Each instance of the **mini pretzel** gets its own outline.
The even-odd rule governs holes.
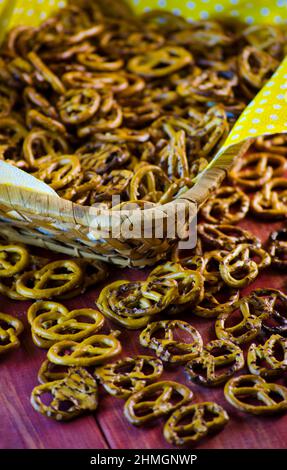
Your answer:
[[[34,302],[29,308],[27,312],[27,319],[30,325],[32,325],[33,321],[40,315],[48,313],[54,315],[55,315],[60,318],[62,315],[63,317],[69,313],[69,310],[63,305],[59,303],[51,301],[43,301],[39,300],[41,301]]]
[[[220,264],[219,269],[222,278],[226,284],[232,287],[239,288],[245,287],[257,277],[260,270],[268,266],[271,262],[271,257],[266,251],[261,248],[256,248],[249,244],[239,244],[228,254],[223,259]],[[255,261],[251,258],[259,258],[259,261]]]
[[[121,344],[113,334],[108,335],[93,335],[78,343],[74,341],[62,340],[51,346],[47,354],[47,357],[52,363],[67,366],[85,367],[97,365],[102,363],[118,354],[121,350]]]
[[[268,244],[268,250],[271,256],[271,260],[272,265],[279,268],[286,269],[287,265],[287,261],[286,257],[287,253],[287,229],[283,229],[270,233]]]
[[[38,381],[42,384],[49,382],[51,382],[61,380],[65,378],[69,373],[71,369],[71,368],[56,365],[52,363],[47,359],[41,364],[41,366],[38,372]]]
[[[29,52],[28,57],[29,60],[35,68],[41,75],[45,81],[47,81],[52,88],[53,88],[56,93],[63,94],[65,93],[65,89],[64,86],[61,81],[44,63],[39,56],[33,51],[34,52]]]
[[[72,89],[66,92],[66,94],[60,97],[58,104],[59,111],[62,121],[66,124],[73,124],[71,125],[82,123],[88,120],[94,116],[98,109],[100,105],[100,96],[97,91],[90,88],[85,88],[83,89]]]
[[[69,420],[86,411],[95,411],[98,405],[98,391],[95,379],[85,370],[80,368],[70,370],[68,375],[64,379],[46,383],[36,386],[33,390],[31,396],[31,403],[34,409],[47,417],[52,418],[58,421]],[[42,396],[48,393],[51,395],[52,399],[48,406],[42,400]],[[63,409],[63,404],[69,405]]]
[[[190,306],[197,304],[202,298],[203,294],[203,287],[204,279],[200,272],[182,268],[182,266],[178,263],[173,263],[169,262],[155,268],[149,275],[149,279],[171,279],[176,281],[178,289],[179,296],[176,300],[176,304],[182,305],[183,304],[187,304]],[[173,307],[171,304],[169,308]]]
[[[114,363],[109,364],[96,368],[95,373],[96,378],[100,380],[101,383],[109,394],[119,398],[127,398],[132,394],[142,389],[149,383],[156,381],[161,375],[163,371],[163,366],[161,360],[150,356],[137,356],[132,358],[128,357],[121,359]],[[150,372],[145,372],[145,367],[149,367]]]
[[[142,55],[136,56],[131,59],[128,64],[128,69],[133,72],[141,76],[149,78],[166,76],[186,66],[191,63],[193,59],[191,54],[185,49],[181,47],[171,46],[167,46],[154,51],[149,51]]]
[[[236,308],[231,312],[222,311],[215,321],[215,331],[218,339],[230,341],[238,345],[243,344],[254,339],[260,333],[262,322],[265,312],[258,313],[252,311],[252,301],[248,298],[241,298],[235,306]],[[226,323],[232,315],[237,319],[237,323],[232,326],[227,327]],[[239,308],[240,318],[235,314]],[[262,314],[262,317],[259,315]]]
[[[258,25],[247,26],[242,33],[242,37],[251,45],[261,50],[263,50],[275,56],[280,55],[283,45],[284,41],[284,37],[282,34],[280,29],[274,25],[262,24]]]
[[[54,342],[68,340],[79,341],[96,333],[101,329],[104,323],[104,317],[98,311],[86,308],[74,310],[60,315],[56,312],[49,312],[38,315],[33,321],[31,326],[33,333],[43,339]]]
[[[264,345],[257,345],[254,343],[249,347],[247,358],[247,363],[250,373],[255,375],[259,375],[264,378],[275,377],[279,376],[287,370],[287,339],[286,339],[279,335],[272,335],[265,343]],[[279,361],[276,357],[276,349],[280,347],[280,351],[283,352],[283,359]],[[265,361],[266,366],[262,365]]]
[[[261,247],[261,242],[255,235],[248,231],[238,226],[236,226],[225,224],[216,225],[204,223],[199,223],[197,227],[199,237],[203,242],[205,244],[209,247],[213,249],[226,250],[230,250],[234,249],[237,244],[246,243],[250,244],[255,247]]]
[[[17,292],[27,298],[34,299],[48,299],[54,296],[58,296],[69,291],[79,284],[82,278],[82,271],[77,263],[72,261],[64,260],[62,261],[56,261],[49,263],[39,270],[26,272],[19,277],[16,282],[16,286]]]
[[[208,157],[212,151],[213,151],[223,143],[227,136],[229,131],[229,126],[226,113],[224,107],[220,104],[212,106],[203,117],[195,128],[192,134],[194,138],[200,138],[200,157]]]
[[[198,442],[209,434],[220,431],[228,422],[229,418],[225,410],[219,405],[213,402],[204,402],[190,405],[185,405],[174,411],[167,421],[164,426],[164,436],[168,443],[178,446],[182,446]],[[205,419],[206,414],[209,414],[209,419]],[[182,420],[185,422],[181,424]]]
[[[240,159],[237,160],[229,173],[229,176],[233,182],[246,188],[255,189],[261,187],[273,177],[282,176],[287,167],[287,162],[283,156],[273,153],[269,153],[253,153],[245,155]]]
[[[135,173],[130,183],[129,194],[131,199],[134,200],[142,199],[153,202],[158,202],[159,200],[168,189],[170,183],[168,178],[164,172],[159,166],[146,164],[140,167]]]
[[[160,417],[168,414],[174,410],[187,403],[192,399],[193,395],[192,391],[184,385],[176,382],[168,381],[163,381],[152,384],[131,395],[126,402],[124,408],[124,414],[130,423],[136,426],[140,426],[150,422]],[[172,400],[174,394],[176,397],[177,401]]]
[[[201,211],[203,218],[210,223],[214,223],[231,224],[237,222],[245,217],[249,209],[249,198],[241,190],[231,187],[220,187],[214,194],[204,205]],[[233,208],[239,206],[235,211],[232,211]]]
[[[285,156],[286,154],[287,156],[287,138],[286,134],[282,133],[284,134],[275,134],[264,136],[258,137],[255,142],[255,146],[258,150],[266,152],[269,152]]]
[[[29,262],[29,254],[27,250],[24,246],[12,244],[10,245],[0,245],[0,277],[11,277],[16,274],[24,270],[27,266]]]
[[[192,381],[201,385],[212,387],[220,385],[228,380],[236,372],[244,367],[244,357],[243,352],[240,347],[228,340],[215,340],[210,342],[204,347],[199,356],[192,359],[186,364],[185,369],[189,377]],[[230,366],[226,369],[225,367],[223,372],[220,372],[220,366]],[[222,353],[219,355],[218,350]],[[216,355],[212,354],[216,351]]]
[[[259,89],[260,90],[279,65],[278,61],[269,54],[254,47],[250,46],[246,46],[243,50],[238,59],[239,75],[241,79],[240,82],[241,87],[248,98],[252,99]]]
[[[20,344],[18,337],[22,332],[24,328],[22,322],[18,319],[8,314],[0,313],[0,355],[11,351],[18,348]]]
[[[256,216],[268,219],[273,219],[273,220],[285,218],[287,215],[287,182],[286,178],[279,177],[273,179],[265,184],[261,190],[255,194],[251,202],[251,208],[253,212]]]
[[[145,317],[156,314],[164,310],[174,300],[178,298],[178,290],[176,281],[172,279],[165,279],[149,280],[145,282],[139,282],[117,281],[105,287],[98,298],[97,305],[100,311],[109,318],[116,319],[117,315],[125,317],[129,317],[133,320],[139,320],[135,324],[131,323],[131,328],[137,326],[145,321]]]
[[[149,348],[155,351],[156,355],[164,361],[175,364],[184,363],[198,356],[201,352],[203,344],[202,339],[198,331],[188,323],[180,320],[164,320],[150,323],[141,333],[139,339],[141,345]],[[176,340],[174,338],[174,333],[178,329],[188,334],[191,338],[191,342]],[[164,338],[157,338],[155,334],[161,330],[164,330]]]
[[[47,130],[32,129],[27,135],[24,140],[23,145],[23,154],[25,159],[31,168],[38,169],[38,160],[42,161],[43,157],[49,158],[54,157],[59,154],[63,154],[66,155],[68,151],[68,146],[66,141],[61,135],[50,132]]]
[[[224,390],[225,397],[229,403],[239,410],[248,413],[256,415],[267,415],[285,411],[287,408],[287,389],[280,385],[272,383],[268,383],[261,377],[254,375],[245,375],[233,378],[228,382],[226,384]],[[262,402],[262,405],[256,405],[250,404],[243,399],[255,397],[258,401]],[[271,397],[275,395],[278,400],[276,400]]]
[[[222,312],[228,313],[232,311],[239,298],[240,293],[238,289],[233,289],[227,286],[221,281],[220,281],[214,285],[205,285],[204,290],[204,295],[201,301],[194,307],[193,312],[197,316],[205,318],[213,318],[218,316]]]
[[[207,284],[209,286],[214,285],[218,286],[219,282],[221,281],[220,266],[223,260],[229,253],[225,250],[211,250],[213,251],[208,251],[204,253],[203,258],[203,268],[202,272],[205,282],[205,288]]]
[[[0,117],[0,144],[3,145],[7,144],[11,145],[15,145],[22,141],[25,137],[27,135],[27,131],[24,126],[15,119],[11,117]]]
[[[48,159],[42,163],[38,161],[38,171],[34,175],[38,178],[44,181],[50,185],[54,189],[60,189],[62,188],[74,180],[78,176],[81,171],[80,163],[78,157],[74,155],[61,155],[63,156],[58,156]]]

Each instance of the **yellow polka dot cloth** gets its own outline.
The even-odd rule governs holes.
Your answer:
[[[130,0],[136,11],[141,12],[153,9],[167,9],[178,15],[182,15],[190,21],[202,19],[231,18],[237,19],[248,24],[262,23],[275,24],[287,24],[287,0]],[[287,132],[287,56],[274,75],[240,116],[232,131],[217,156],[228,153],[227,148],[231,149],[235,145],[249,138],[253,138],[265,134]],[[27,24],[34,25],[47,18],[54,10],[65,6],[65,0],[0,0],[0,37],[10,27],[17,24]]]

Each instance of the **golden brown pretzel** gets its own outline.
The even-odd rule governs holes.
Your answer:
[[[201,336],[197,330],[187,322],[176,320],[163,320],[160,321],[149,323],[147,327],[142,331],[139,337],[140,344],[155,351],[156,355],[165,361],[174,364],[184,363],[200,355],[203,345]],[[176,331],[184,332],[190,339],[181,340],[175,339],[175,335]],[[157,337],[157,332],[164,331],[164,337]]]
[[[140,426],[167,414],[185,404],[191,400],[193,396],[192,391],[186,386],[176,382],[168,381],[163,381],[152,384],[131,395],[126,402],[124,408],[124,415],[133,425]],[[172,399],[175,394],[176,401]]]
[[[17,292],[27,298],[34,299],[48,299],[54,296],[58,296],[69,291],[79,284],[82,278],[82,271],[77,263],[67,260],[57,261],[49,263],[39,270],[26,272],[19,277],[16,282],[16,286]]]
[[[18,348],[20,344],[18,337],[22,332],[24,328],[22,322],[18,319],[8,314],[0,313],[0,355],[11,351]]]
[[[255,375],[259,375],[264,378],[270,378],[279,376],[287,370],[287,339],[279,335],[273,335],[262,345],[257,345],[254,343],[249,347],[247,358],[247,363],[250,373]],[[281,360],[277,359],[278,348],[283,355]]]
[[[241,190],[231,187],[220,187],[214,194],[204,205],[201,211],[202,215],[207,222],[212,223],[231,224],[237,222],[245,217],[249,209],[249,198]],[[239,206],[239,208],[235,211],[231,211],[232,207]]]
[[[179,446],[196,443],[202,439],[210,433],[218,432],[220,430],[226,425],[229,420],[229,418],[225,410],[219,405],[213,402],[205,402],[188,405],[185,405],[174,411],[167,421],[164,426],[164,436],[168,443]],[[209,414],[209,419],[205,419],[206,414]]]
[[[96,381],[87,371],[82,368],[72,368],[64,379],[46,383],[36,386],[33,390],[31,396],[31,403],[34,409],[40,413],[50,418],[60,421],[71,419],[86,411],[94,411],[98,405],[98,391]],[[42,401],[42,396],[48,393],[51,395],[52,401],[47,405]],[[63,404],[66,404],[63,410]]]
[[[117,362],[104,365],[96,368],[94,373],[109,394],[121,398],[127,398],[132,394],[145,387],[149,383],[153,382],[160,377],[163,371],[163,366],[161,360],[150,356],[136,356],[134,357],[126,357],[117,361]]]
[[[287,389],[281,385],[265,382],[264,378],[254,375],[242,375],[244,376],[235,377],[229,380],[226,384],[224,390],[225,397],[229,403],[241,411],[257,415],[267,415],[287,411]],[[263,404],[251,404],[243,400],[254,397],[259,401]],[[276,400],[272,397],[276,394]]]
[[[191,63],[193,59],[191,54],[185,48],[174,46],[167,46],[154,51],[145,52],[145,54],[136,56],[131,59],[128,64],[128,70],[141,76],[150,78],[151,77],[162,77],[170,74],[186,66]]]
[[[11,277],[16,274],[24,270],[27,266],[29,262],[29,254],[26,248],[21,245],[11,244],[9,245],[0,245],[0,277]]]

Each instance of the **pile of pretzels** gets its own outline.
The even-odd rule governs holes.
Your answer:
[[[140,281],[118,280],[104,286],[95,302],[97,307],[68,310],[64,301],[107,279],[108,269],[103,263],[73,259],[53,259],[35,255],[22,244],[10,244],[2,239],[0,246],[0,293],[14,300],[31,300],[27,318],[34,344],[48,351],[38,373],[39,384],[31,392],[31,405],[40,413],[58,421],[69,420],[83,413],[96,411],[99,401],[99,388],[124,402],[123,411],[127,420],[137,427],[164,418],[163,435],[168,442],[177,446],[192,445],[228,424],[229,416],[222,406],[213,402],[193,402],[193,392],[188,385],[164,379],[165,370],[174,366],[184,369],[187,379],[203,387],[223,387],[226,400],[238,411],[258,415],[287,412],[287,388],[276,381],[287,374],[287,294],[268,287],[252,289],[252,284],[263,270],[274,267],[287,272],[287,227],[272,232],[264,245],[256,235],[237,224],[248,216],[275,221],[287,218],[287,138],[285,134],[258,138],[248,153],[237,160],[224,183],[200,209],[197,246],[187,253],[175,247],[167,260],[153,269]],[[79,0],[72,2],[38,27],[18,26],[9,32],[0,53],[0,158],[31,173],[51,186],[63,197],[84,205],[100,204],[111,209],[113,195],[121,195],[121,206],[134,201],[141,209],[144,202],[153,205],[171,201],[192,186],[194,177],[207,166],[239,115],[276,69],[283,56],[286,43],[285,33],[275,26],[250,26],[236,30],[212,21],[189,24],[184,18],[161,10],[135,16],[119,2],[115,2],[116,20],[102,2]],[[12,315],[0,313],[0,355],[19,347],[24,324]],[[138,342],[150,355],[118,356],[125,349],[119,338],[122,330],[138,330]],[[215,338],[207,343],[192,323],[195,315],[209,322]],[[42,398],[48,393],[51,398],[49,404]]]

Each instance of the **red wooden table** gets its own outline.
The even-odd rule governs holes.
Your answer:
[[[124,449],[148,449],[169,448],[162,435],[163,419],[145,428],[138,429],[129,424],[123,416],[123,400],[110,397],[101,388],[99,408],[94,414],[81,417],[69,423],[58,423],[39,414],[32,408],[29,401],[31,391],[37,383],[37,373],[46,353],[33,345],[26,319],[26,313],[30,302],[15,302],[0,296],[1,304],[0,311],[13,314],[24,321],[26,328],[21,340],[21,348],[7,356],[3,356],[0,361],[0,448],[51,448]],[[194,392],[194,402],[213,400],[224,406],[230,417],[230,422],[222,432],[201,442],[197,448],[269,448],[278,449],[287,447],[287,416],[265,417],[254,417],[238,412],[225,401],[222,388],[216,389],[203,388],[192,384],[185,379],[182,365],[166,370],[163,377],[178,380],[190,386]],[[266,286],[279,288],[286,292],[287,274],[268,269],[247,289]],[[123,330],[120,337],[123,347],[123,355],[148,354],[151,353],[137,343],[139,332]],[[213,322],[195,317],[190,310],[180,317],[191,322],[202,334],[205,342],[215,338]],[[241,225],[251,230],[265,242],[270,232],[283,224],[264,224],[246,219]],[[92,307],[102,285],[78,298],[64,303],[71,308]],[[144,279],[146,275],[145,271],[127,270],[117,270],[112,267],[109,282],[115,279]]]

